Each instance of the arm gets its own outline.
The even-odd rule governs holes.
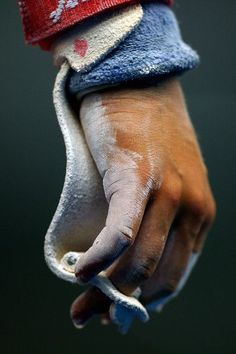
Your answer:
[[[80,116],[90,150],[102,177],[107,198],[110,207],[105,227],[99,235],[92,246],[77,265],[77,276],[85,282],[105,268],[107,274],[119,290],[130,295],[138,286],[142,287],[142,301],[150,309],[160,310],[163,305],[177,295],[185,283],[202,249],[206,233],[215,215],[215,206],[207,178],[206,171],[194,131],[187,113],[179,83],[176,77],[169,81],[165,74],[174,76],[196,65],[197,55],[180,40],[174,18],[164,6],[147,5],[140,25],[115,51],[88,73],[72,75],[70,89],[81,96],[81,90],[88,88],[96,91],[96,96],[88,94],[82,102]],[[76,323],[84,324],[92,314],[108,311],[111,302],[95,289],[91,289],[75,301],[72,307],[72,317]],[[133,177],[133,173],[148,177],[143,184],[137,181],[137,175]],[[100,83],[108,86],[106,90],[97,91]],[[99,137],[102,132],[109,138],[107,142]],[[139,80],[127,87],[127,81]],[[154,177],[151,172],[157,168],[157,173]],[[112,89],[108,87],[115,84],[119,87]],[[119,164],[119,155],[124,167]],[[127,175],[126,166],[132,176]],[[163,185],[158,187],[160,180]],[[133,186],[132,181],[138,184]],[[110,188],[110,183],[115,189]]]
[[[206,232],[214,217],[215,209],[214,202],[209,186],[205,168],[194,132],[188,117],[178,79],[163,80],[162,74],[174,76],[178,72],[191,68],[189,64],[185,67],[178,64],[178,57],[174,58],[172,70],[167,66],[164,71],[149,71],[149,75],[138,77],[141,72],[135,64],[132,68],[133,73],[130,77],[125,74],[132,72],[124,60],[124,76],[122,80],[121,72],[113,76],[112,56],[108,55],[94,70],[88,69],[83,79],[95,93],[86,95],[81,103],[80,116],[87,143],[104,183],[104,189],[109,205],[109,210],[105,227],[99,235],[93,245],[80,260],[76,268],[76,276],[86,282],[104,269],[112,281],[120,291],[130,295],[138,286],[142,288],[142,300],[144,304],[162,301],[162,304],[178,292],[192,262],[192,255],[200,252]],[[29,17],[24,14],[27,40],[33,43],[42,42],[50,44],[57,34],[72,24],[82,21],[77,12],[76,22],[69,20],[68,13],[81,9],[82,3],[74,3],[74,9],[71,2],[61,2],[62,6],[57,18],[46,5],[44,12],[48,22],[48,13],[51,21],[47,31],[37,15],[36,26],[31,15],[31,26],[26,25]],[[84,323],[94,313],[106,313],[110,305],[110,300],[93,288],[76,300],[72,307],[72,317],[76,323]],[[108,87],[99,94],[95,92],[98,82],[90,81],[94,74],[103,73],[103,63],[108,69],[108,75],[114,80],[99,83]],[[137,79],[146,78],[146,84],[124,87],[131,79]],[[120,48],[131,54],[127,39],[115,53],[115,61]],[[70,90],[72,94],[78,94],[82,86],[76,86],[71,83]],[[27,11],[32,15],[34,11],[31,2],[23,2]],[[151,80],[153,75],[157,80],[155,86]],[[115,83],[119,88],[108,88]],[[182,62],[187,63],[185,55]],[[149,67],[154,67],[152,60]],[[155,62],[156,68],[161,65]],[[172,53],[166,57],[170,58]]]
[[[89,147],[101,174],[109,207],[106,225],[91,247],[77,265],[77,276],[86,281],[105,268],[108,276],[121,292],[130,295],[138,286],[142,288],[141,300],[146,305],[152,303],[154,308],[158,310],[168,300],[175,296],[183,285],[192,263],[201,252],[207,233],[215,214],[215,205],[209,184],[206,170],[195,134],[186,109],[181,88],[177,79],[171,79],[153,86],[143,87],[118,88],[88,95],[83,100],[80,113],[81,119]],[[109,311],[110,300],[93,287],[78,298],[72,306],[71,315],[75,324],[84,325],[93,314],[104,314]],[[98,138],[103,131],[107,131],[105,139]]]

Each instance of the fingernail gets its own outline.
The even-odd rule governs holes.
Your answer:
[[[87,321],[83,319],[79,318],[73,318],[72,321],[74,325],[77,329],[81,329],[85,327]]]
[[[84,328],[88,321],[90,317],[87,313],[83,313],[81,312],[79,313],[74,313],[71,317],[73,323],[76,328],[80,329]]]
[[[87,283],[92,280],[93,277],[94,279],[95,274],[93,273],[83,272],[79,270],[75,272],[75,275],[77,279],[77,281],[83,285],[83,284]]]
[[[75,275],[78,281],[82,283],[85,283],[89,281],[89,279],[88,274],[84,273],[84,272],[77,268],[75,271]]]

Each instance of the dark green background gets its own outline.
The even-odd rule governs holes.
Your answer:
[[[236,30],[236,0],[176,0],[176,9],[185,40],[198,50],[203,60],[199,69],[184,76],[183,81],[189,109],[197,131],[209,170],[210,178],[218,205],[217,220],[211,232],[202,257],[182,295],[167,307],[161,315],[157,315],[145,326],[137,323],[127,336],[120,336],[114,328],[102,328],[96,321],[83,331],[75,331],[69,319],[69,306],[77,293],[77,288],[57,279],[46,267],[43,256],[43,244],[44,236],[58,202],[63,183],[65,168],[65,154],[63,142],[57,123],[52,102],[51,93],[56,71],[48,54],[24,45],[21,25],[15,1],[0,1],[1,52],[0,56],[1,70],[0,76],[1,90],[0,110],[1,118],[1,255],[1,354],[72,354],[79,353],[94,354],[122,353],[135,354],[231,354],[236,353],[235,336],[235,269],[236,243],[235,224],[236,216],[235,209],[236,197],[235,188],[236,170],[235,166],[236,108],[235,76],[236,56],[235,40]]]

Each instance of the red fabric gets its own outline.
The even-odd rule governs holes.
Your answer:
[[[53,22],[53,18],[50,18],[51,13],[57,9],[59,4],[64,1],[64,6],[69,3],[75,2],[75,0],[17,0],[19,5],[24,28],[26,42],[32,44],[40,42],[44,49],[47,49],[55,35],[59,32],[94,15],[98,14],[108,9],[114,8],[122,5],[136,3],[140,0],[77,0],[78,4],[73,6],[74,8],[63,7],[59,19]],[[173,0],[160,0],[158,1],[166,3],[170,6]]]

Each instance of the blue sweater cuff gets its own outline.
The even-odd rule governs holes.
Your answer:
[[[112,85],[139,79],[151,78],[157,79],[166,75],[175,75],[196,67],[199,62],[199,58],[196,52],[183,42],[175,15],[171,9],[165,5],[155,2],[142,4],[144,15],[138,27],[115,49],[89,71],[82,73],[73,72],[69,84],[70,92],[74,94],[82,90],[86,90],[100,86]]]

